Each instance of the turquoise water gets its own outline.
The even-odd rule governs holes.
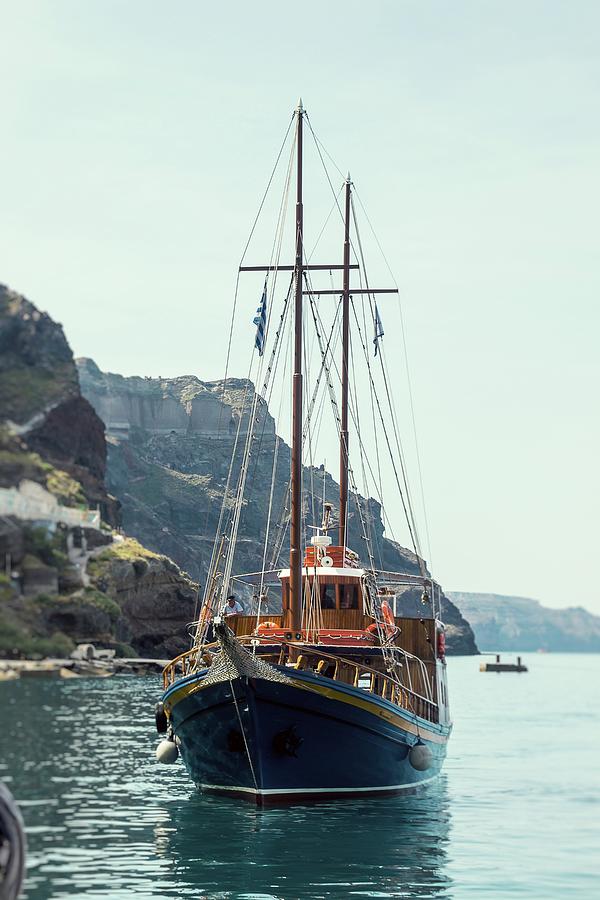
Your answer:
[[[191,786],[180,763],[168,768],[154,762],[155,735],[152,708],[160,689],[158,678],[90,680],[1,682],[0,687],[0,774],[21,804],[29,839],[27,898],[34,900],[73,898],[278,898],[392,897],[423,898],[593,898],[600,896],[600,711],[598,701],[600,656],[529,655],[529,674],[479,674],[479,658],[451,658],[449,675],[455,728],[443,777],[418,796],[263,810],[236,801],[200,796]]]

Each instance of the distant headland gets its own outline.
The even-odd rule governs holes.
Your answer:
[[[600,652],[600,619],[580,606],[557,609],[545,607],[536,599],[488,593],[448,592],[450,597],[473,628],[478,646],[481,651],[530,651],[569,652]]]

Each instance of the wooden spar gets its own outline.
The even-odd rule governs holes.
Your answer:
[[[255,272],[278,271],[295,271],[295,266],[289,265],[274,265],[262,266],[239,266],[239,272]],[[304,271],[329,271],[344,270],[344,264],[304,264]],[[359,268],[358,264],[353,264],[348,267],[355,270]]]
[[[399,292],[398,288],[385,289],[375,288],[366,288],[354,289],[349,290],[352,295],[390,294],[396,294]],[[305,290],[304,294],[314,297],[318,297],[322,295],[340,295],[340,289],[314,289],[312,290]]]
[[[348,497],[348,466],[349,444],[348,414],[349,374],[349,313],[350,291],[350,212],[351,182],[348,174],[345,186],[345,226],[343,260],[342,332],[341,415],[340,448],[340,472],[339,476],[340,486],[339,521],[339,544],[345,551],[346,541],[347,509]]]
[[[303,400],[302,348],[303,274],[303,208],[302,185],[303,141],[303,121],[304,111],[301,100],[297,109],[297,182],[296,227],[294,334],[294,358],[292,408],[291,498],[290,545],[290,580],[289,607],[284,612],[284,626],[294,632],[300,632],[302,616],[302,436]]]

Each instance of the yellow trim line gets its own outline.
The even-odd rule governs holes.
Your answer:
[[[418,737],[422,737],[434,743],[443,744],[447,743],[449,735],[431,731],[422,725],[411,721],[402,716],[384,708],[364,697],[352,696],[327,685],[308,684],[289,675],[296,688],[319,694],[333,700],[346,703],[366,711],[377,717]],[[165,707],[169,713],[176,704],[206,687],[201,681],[195,683],[187,684],[171,695],[165,702]]]

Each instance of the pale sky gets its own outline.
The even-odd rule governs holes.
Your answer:
[[[316,131],[344,172],[349,168],[402,290],[435,575],[447,589],[532,596],[551,606],[582,605],[600,614],[597,564],[600,436],[598,413],[599,372],[600,126],[598,113],[600,6],[595,2],[428,2],[301,2],[205,3],[126,0],[0,0],[0,278],[62,323],[75,354],[93,357],[103,369],[126,374],[220,378],[237,265],[263,189],[297,98],[301,94]],[[387,354],[396,377],[402,380],[397,300],[381,300]],[[252,325],[236,334],[231,374],[246,376]],[[258,299],[254,283],[240,299],[250,322]],[[258,246],[251,262],[265,260]]]

